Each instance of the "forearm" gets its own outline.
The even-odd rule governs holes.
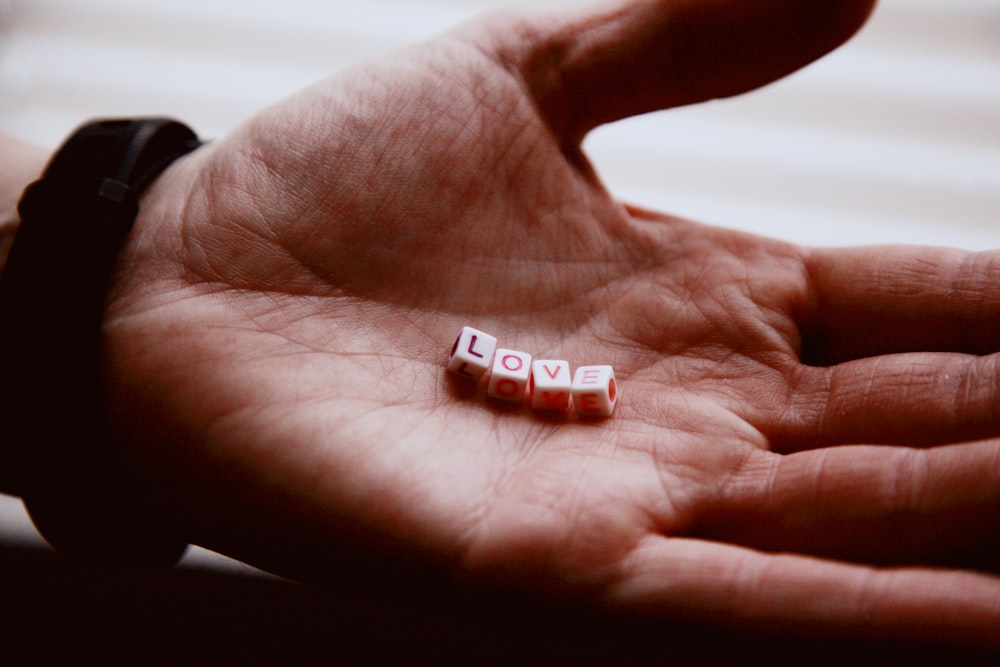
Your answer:
[[[25,187],[39,176],[50,154],[47,150],[21,141],[0,131],[0,198],[0,267],[6,262],[7,254],[19,224],[19,219],[16,208],[19,199]]]

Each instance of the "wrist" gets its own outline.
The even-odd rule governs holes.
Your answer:
[[[24,190],[17,203],[16,237],[10,245],[0,277],[0,306],[9,323],[0,330],[0,366],[4,376],[2,405],[5,428],[0,479],[5,491],[21,496],[37,528],[57,550],[84,560],[132,558],[145,564],[173,564],[186,545],[158,516],[149,490],[134,483],[126,473],[123,452],[108,423],[101,365],[103,355],[101,328],[108,289],[119,252],[137,217],[141,192],[172,162],[201,143],[188,127],[166,118],[94,120],[78,127],[44,166],[44,173]],[[28,176],[36,153],[29,150],[20,170],[11,169],[9,192],[20,191],[18,174]],[[51,413],[53,403],[60,410],[54,419]]]
[[[50,151],[43,148],[26,143],[6,134],[0,133],[0,153],[3,157],[0,167],[0,270],[5,264],[9,249],[20,223],[20,218],[17,211],[17,204],[26,187],[39,178],[50,156]]]

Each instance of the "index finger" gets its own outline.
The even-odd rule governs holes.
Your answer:
[[[941,351],[984,354],[1000,351],[1000,253],[924,247],[886,246],[849,249],[823,249],[811,251],[805,263],[812,300],[799,315],[803,344],[803,360],[809,363],[826,365],[859,358],[891,353]]]

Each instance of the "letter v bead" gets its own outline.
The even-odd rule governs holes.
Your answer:
[[[569,365],[567,361],[559,360],[537,360],[532,363],[532,373],[530,385],[531,400],[532,408],[538,410],[567,410],[571,397],[572,379]]]

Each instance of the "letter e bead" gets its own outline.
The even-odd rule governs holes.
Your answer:
[[[607,365],[601,366],[585,366],[577,368],[572,385],[572,392],[575,406],[578,414],[582,416],[609,417],[613,414],[617,400],[617,388],[613,368]]]
[[[498,349],[495,355],[487,392],[489,396],[500,399],[515,402],[522,400],[528,384],[531,370],[531,355],[513,350]]]
[[[533,408],[539,410],[567,410],[570,402],[572,385],[572,378],[568,362],[560,360],[537,360],[532,363],[532,372],[530,384],[531,403]]]
[[[492,364],[497,344],[497,339],[490,335],[470,327],[464,327],[455,342],[448,359],[447,369],[453,373],[475,380],[479,380]]]

